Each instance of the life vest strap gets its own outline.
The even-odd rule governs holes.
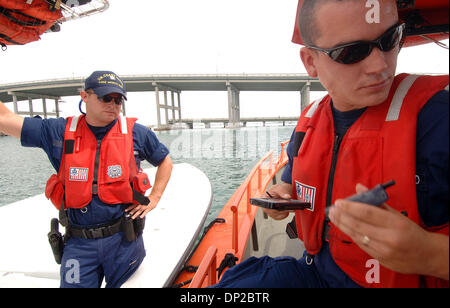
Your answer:
[[[286,225],[286,230],[285,230],[287,234],[290,239],[298,239],[298,234],[296,226],[295,215],[291,222]]]
[[[150,199],[143,194],[140,193],[134,189],[133,190],[133,200],[139,203],[139,204],[147,206],[149,203],[150,205]]]
[[[67,214],[66,210],[67,211],[64,207],[65,201],[64,203],[64,198],[60,206],[59,211],[59,221],[61,224],[63,226],[67,228],[69,225],[69,223]]]
[[[12,39],[8,36],[4,34],[0,33],[0,39],[2,39],[12,44],[19,45],[24,45]],[[1,43],[2,45],[3,47],[3,43]]]
[[[32,16],[26,14],[18,10],[8,9],[4,8],[0,8],[0,14],[4,16],[10,20],[11,21],[21,26],[26,26],[30,27],[37,26],[42,26],[46,24],[46,21],[41,20]],[[14,14],[18,15],[27,19],[27,20],[23,19],[23,20],[16,18],[16,17],[12,15]]]

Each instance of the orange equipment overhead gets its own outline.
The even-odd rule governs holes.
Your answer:
[[[63,17],[60,9],[56,9],[55,6],[44,0],[33,0],[30,4],[24,1],[10,0],[0,0],[0,44],[4,47],[7,45],[20,45],[39,40],[41,35],[48,30],[55,24],[57,20]]]
[[[406,23],[406,40],[403,46],[406,47],[414,46],[442,40],[449,38],[449,0],[397,0],[397,2],[400,20]],[[298,5],[294,33],[292,39],[293,42],[302,45],[303,43],[298,25],[298,19],[299,13],[304,2],[304,0],[299,0]]]

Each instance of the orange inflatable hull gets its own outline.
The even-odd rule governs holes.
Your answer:
[[[34,0],[32,4],[28,4],[24,1],[6,0],[0,0],[0,45],[20,45],[39,40],[41,34],[50,29],[55,22],[63,16],[60,10],[52,9],[48,2],[44,0]]]
[[[450,38],[448,32],[449,18],[449,0],[397,0],[400,19],[407,24],[407,36],[404,46],[407,47],[429,43],[436,40],[438,41]],[[303,46],[303,43],[298,26],[298,14],[305,0],[299,0],[298,4],[297,15],[292,41]]]

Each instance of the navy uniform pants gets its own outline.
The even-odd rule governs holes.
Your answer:
[[[145,256],[144,242],[141,234],[136,241],[129,242],[123,237],[123,232],[119,232],[110,237],[99,239],[91,239],[71,238],[68,240],[64,249],[60,272],[61,282],[60,284],[61,288],[99,288],[102,284],[104,278],[107,288],[118,288],[134,273],[142,262]]]
[[[324,245],[324,249],[315,257],[313,262],[307,262],[307,257],[306,253],[298,260],[292,257],[278,257],[274,258],[267,256],[259,258],[252,257],[237,265],[227,270],[218,284],[212,288],[327,288],[334,287],[359,288],[361,287],[351,280],[334,262],[329,254],[328,245]]]

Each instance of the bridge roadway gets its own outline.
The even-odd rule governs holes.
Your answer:
[[[298,120],[298,117],[265,117],[263,118],[240,118],[240,122],[245,128],[247,125],[247,123],[253,122],[262,123],[265,127],[267,122],[282,122],[283,126],[286,126],[286,123],[290,123],[294,122],[295,124]],[[194,124],[204,124],[206,128],[211,128],[211,123],[215,123],[222,124],[225,128],[229,120],[228,118],[204,118],[200,119],[182,119],[181,122],[187,125],[190,129],[194,129]],[[177,124],[173,120],[169,120],[170,125]]]
[[[312,78],[305,74],[224,74],[220,75],[212,74],[178,75],[134,75],[122,76],[128,92],[140,92],[153,91],[156,95],[156,100],[158,127],[168,126],[170,122],[181,122],[181,92],[186,91],[228,91],[229,126],[239,125],[240,120],[240,108],[239,95],[240,91],[299,91],[301,95],[301,105],[302,109],[310,103],[310,91],[325,91],[318,79]],[[61,98],[65,96],[77,96],[83,88],[85,77],[76,78],[56,79],[15,83],[0,85],[0,100],[5,103],[14,102],[14,111],[19,114],[34,115],[38,114],[59,116],[58,105]],[[31,100],[42,99],[44,108],[43,113],[33,112]],[[21,100],[28,100],[30,108],[28,112],[18,112],[17,102]],[[55,100],[56,113],[47,113],[46,100]],[[161,110],[165,115],[165,121],[163,121]],[[163,92],[163,103],[160,96]],[[124,113],[126,112],[124,105]]]

